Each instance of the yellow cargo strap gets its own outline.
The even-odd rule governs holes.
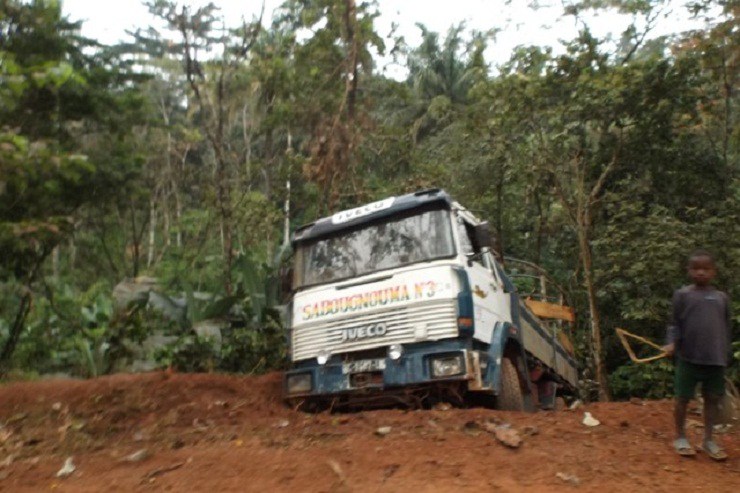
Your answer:
[[[649,340],[620,328],[616,328],[615,330],[622,344],[628,353],[631,360],[636,363],[644,363],[657,360],[666,357],[667,353],[663,351],[661,346]],[[642,343],[659,350],[661,354],[643,358],[639,358],[636,356],[629,343],[628,338],[632,338]]]

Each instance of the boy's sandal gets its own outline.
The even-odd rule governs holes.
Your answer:
[[[679,455],[686,456],[695,456],[696,452],[690,444],[686,438],[679,438],[674,441],[673,444],[676,451]]]
[[[708,442],[704,442],[701,448],[701,450],[705,453],[711,458],[717,461],[725,461],[728,457],[724,450],[714,441],[710,441]]]

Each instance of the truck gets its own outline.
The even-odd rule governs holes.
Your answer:
[[[296,408],[315,410],[330,408],[404,405],[425,406],[441,401],[465,403],[477,400],[504,410],[531,410],[554,407],[563,396],[575,395],[578,377],[577,364],[566,328],[575,321],[572,310],[557,298],[520,293],[516,284],[544,285],[545,275],[531,274],[518,267],[513,274],[503,267],[509,263],[495,253],[489,226],[439,188],[384,199],[334,214],[297,228],[291,239],[294,252],[291,298],[287,309],[290,366],[284,375],[283,390],[286,401]]]

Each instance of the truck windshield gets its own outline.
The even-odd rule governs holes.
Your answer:
[[[453,256],[455,252],[449,210],[428,210],[409,216],[388,218],[382,222],[368,224],[360,229],[347,230],[330,237],[299,245],[296,253],[295,280],[294,288],[310,285],[326,283],[359,276],[374,272],[419,262]]]

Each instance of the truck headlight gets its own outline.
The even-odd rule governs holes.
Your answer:
[[[310,373],[301,373],[299,374],[289,375],[287,378],[287,393],[289,394],[310,392],[312,388],[312,378]]]
[[[431,369],[432,377],[436,378],[453,376],[463,374],[465,369],[462,354],[458,354],[454,355],[448,355],[431,359]]]
[[[399,344],[391,344],[388,349],[388,357],[395,361],[399,360],[402,356],[404,352],[403,346]]]
[[[323,349],[318,353],[317,358],[317,360],[318,364],[323,366],[327,363],[331,356],[331,353],[327,350]]]

